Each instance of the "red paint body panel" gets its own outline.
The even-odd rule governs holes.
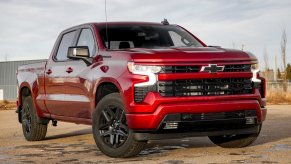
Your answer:
[[[252,94],[220,96],[178,97],[162,97],[159,93],[149,92],[142,103],[134,103],[134,84],[141,82],[148,81],[148,77],[144,75],[135,75],[129,72],[127,66],[128,62],[132,62],[149,65],[196,65],[205,66],[209,64],[225,65],[230,64],[252,64],[257,62],[254,56],[242,51],[208,47],[201,42],[204,47],[194,48],[181,48],[151,49],[139,48],[116,51],[108,51],[103,44],[97,27],[104,23],[92,23],[74,27],[62,32],[57,40],[49,58],[47,62],[28,65],[19,67],[17,77],[20,91],[25,87],[31,91],[39,117],[71,122],[77,123],[92,124],[92,114],[96,106],[96,92],[99,86],[103,83],[113,83],[118,89],[122,96],[126,109],[128,126],[133,129],[156,129],[166,114],[175,113],[193,113],[222,112],[248,109],[257,111],[258,120],[261,122],[266,118],[266,110],[261,110],[266,104],[265,99],[262,99],[260,93],[256,88]],[[72,30],[78,30],[82,28],[89,28],[92,30],[96,44],[98,48],[92,60],[92,65],[87,65],[81,60],[70,60],[62,62],[55,61],[54,57],[57,51],[62,35]],[[167,80],[190,79],[207,78],[211,79],[218,78],[252,78],[252,73],[248,72],[227,72],[209,73],[201,72],[199,73],[187,73],[161,74],[157,75],[158,80]],[[110,23],[107,25],[126,24],[151,24],[153,23],[122,22],[117,23]],[[20,108],[23,100],[20,92],[18,104]],[[104,58],[101,56],[110,56],[110,58]]]

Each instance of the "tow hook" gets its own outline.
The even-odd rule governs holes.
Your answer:
[[[56,120],[52,120],[52,124],[55,128],[57,125],[57,121]]]

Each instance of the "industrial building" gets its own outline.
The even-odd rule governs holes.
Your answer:
[[[46,60],[24,60],[22,61],[1,61],[0,64],[0,100],[16,100],[17,98],[17,86],[16,71],[18,67],[18,66],[27,64],[45,61]]]

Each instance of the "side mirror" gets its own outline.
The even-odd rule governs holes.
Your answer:
[[[70,59],[80,59],[84,61],[87,65],[90,65],[92,62],[90,57],[89,50],[88,46],[79,46],[75,47],[70,47],[68,48],[68,52],[67,57]]]
[[[80,46],[76,47],[69,47],[68,50],[68,55],[67,53],[68,58],[76,59],[77,58],[79,59],[85,57],[85,58],[89,58],[89,50],[88,46]]]

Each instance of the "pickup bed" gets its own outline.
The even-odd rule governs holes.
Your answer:
[[[43,140],[46,135],[48,123],[51,121],[54,126],[60,121],[92,125],[93,136],[98,147],[105,154],[112,157],[129,157],[138,154],[145,146],[148,140],[153,140],[201,136],[208,136],[214,144],[227,148],[235,148],[249,146],[258,136],[266,116],[265,85],[265,79],[261,77],[258,68],[258,62],[255,56],[249,52],[207,46],[196,37],[185,29],[177,25],[170,25],[166,20],[161,23],[133,22],[88,23],[76,26],[63,31],[59,36],[48,60],[44,62],[20,66],[17,71],[18,91],[17,110],[19,121],[22,125],[24,137],[29,141]]]

